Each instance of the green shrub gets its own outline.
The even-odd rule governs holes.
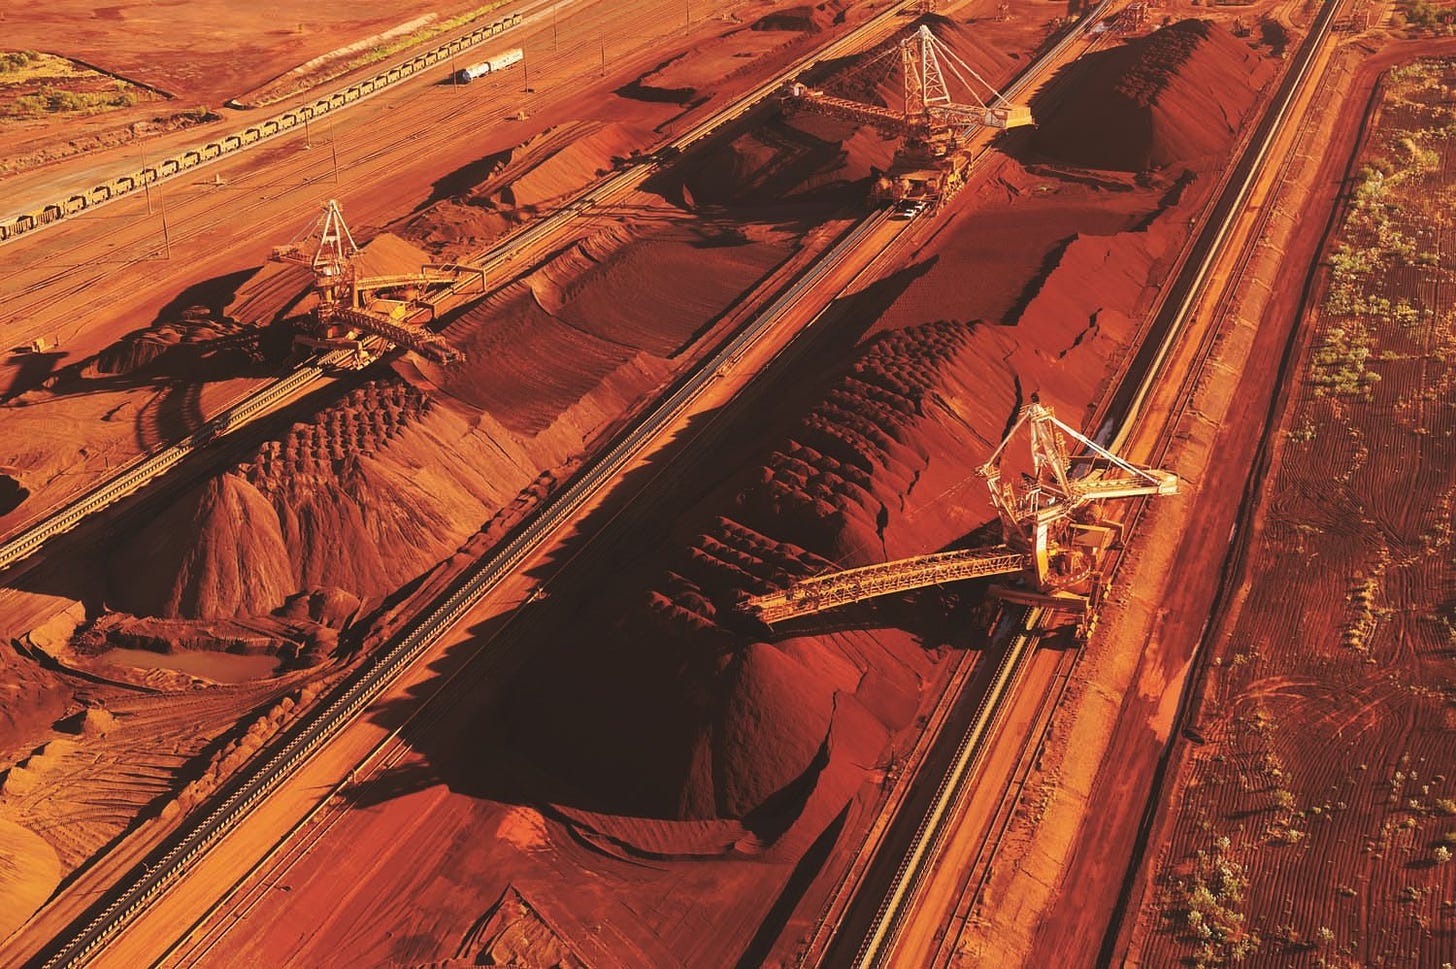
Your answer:
[[[0,74],[11,73],[22,71],[31,63],[40,59],[41,55],[34,51],[17,51],[0,54]]]

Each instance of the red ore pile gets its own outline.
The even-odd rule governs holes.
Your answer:
[[[572,779],[583,804],[636,819],[563,810],[612,842],[651,854],[702,853],[705,843],[741,851],[790,840],[801,849],[839,812],[881,757],[891,736],[911,720],[936,659],[915,636],[898,629],[864,629],[763,641],[763,630],[736,610],[741,595],[769,591],[796,576],[942,547],[981,523],[948,512],[911,521],[910,497],[940,494],[971,472],[969,457],[983,448],[936,400],[965,399],[975,393],[968,324],[938,323],[879,335],[762,465],[738,480],[736,497],[710,498],[662,573],[624,575],[620,595],[600,595],[600,606],[575,620],[582,629],[606,630],[569,658],[544,656],[514,694],[533,714],[506,713],[512,723],[532,725],[519,742]],[[740,838],[704,838],[704,821],[744,833]]]
[[[429,398],[401,381],[382,380],[360,387],[312,420],[294,425],[281,439],[265,442],[247,463],[198,487],[117,545],[112,553],[108,605],[137,615],[200,620],[270,614],[298,590],[339,587],[361,597],[384,597],[454,550],[498,496],[451,446],[470,432],[463,420],[446,412],[434,416]]]
[[[1035,105],[1040,123],[1033,141],[1041,154],[1082,167],[1138,172],[1170,166],[1198,167],[1202,161],[1224,154],[1273,71],[1272,65],[1244,43],[1212,22],[1189,19],[1168,26],[1109,51],[1080,58],[1044,105]]]

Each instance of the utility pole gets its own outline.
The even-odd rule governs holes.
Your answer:
[[[164,256],[166,260],[170,261],[170,241],[168,224],[165,205],[165,194],[159,186],[159,200],[164,240]]]
[[[153,211],[150,193],[150,180],[146,175],[146,171],[148,167],[147,159],[144,142],[139,141],[139,146],[141,153],[142,163],[141,176],[143,183],[147,207],[147,214],[151,215]]]
[[[601,76],[605,78],[606,70],[606,58],[604,32],[599,35],[601,55]]]
[[[333,170],[333,176],[335,185],[339,183],[339,171],[337,151],[337,144],[333,114],[331,111],[329,115],[330,131],[330,142]]]

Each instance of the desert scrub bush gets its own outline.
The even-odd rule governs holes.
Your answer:
[[[136,95],[124,90],[96,93],[65,91],[45,84],[34,94],[21,96],[15,100],[12,111],[18,117],[35,117],[52,114],[94,112],[110,108],[131,106],[137,103]]]
[[[1426,0],[1407,0],[1400,5],[1400,13],[1407,25],[1423,30],[1440,31],[1452,25],[1454,13],[1451,8]],[[1401,77],[1401,80],[1420,78],[1426,75],[1418,73]]]
[[[31,63],[40,59],[41,55],[37,52],[32,50],[7,52],[0,54],[0,74],[15,73],[23,70]]]
[[[1309,443],[1317,438],[1317,429],[1312,419],[1305,417],[1297,427],[1286,432],[1290,441],[1301,443]]]
[[[1413,136],[1407,136],[1400,139],[1399,144],[1408,157],[1415,168],[1423,172],[1431,172],[1439,168],[1440,162],[1439,152],[1421,146]]]
[[[1370,395],[1374,384],[1380,379],[1377,373],[1366,369],[1366,362],[1371,352],[1370,340],[1361,328],[1330,327],[1323,341],[1313,355],[1311,362],[1311,381],[1315,386],[1317,395]]]
[[[1191,934],[1189,941],[1194,943],[1193,964],[1207,967],[1231,965],[1257,952],[1260,942],[1259,936],[1249,931],[1240,908],[1248,882],[1242,867],[1227,855],[1227,841],[1220,838],[1212,853],[1198,851],[1191,876],[1176,881],[1173,892],[1174,908]]]

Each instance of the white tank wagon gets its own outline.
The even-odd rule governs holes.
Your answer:
[[[525,57],[522,48],[513,48],[490,57],[486,60],[469,66],[456,72],[455,79],[458,83],[469,83],[475,79],[493,72],[500,71],[522,61]]]

